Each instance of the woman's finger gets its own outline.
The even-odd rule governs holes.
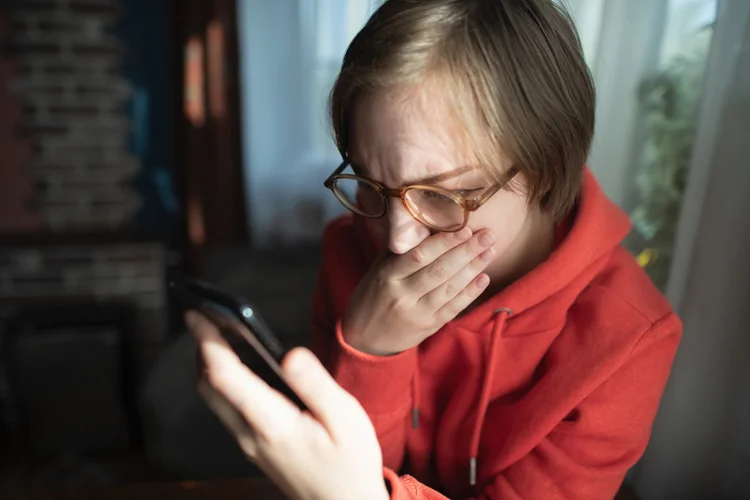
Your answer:
[[[482,273],[495,257],[495,252],[494,248],[490,247],[476,257],[467,265],[461,268],[456,274],[440,285],[419,299],[418,304],[425,307],[430,311],[437,311],[454,299]]]
[[[289,483],[283,471],[284,462],[278,463],[278,460],[274,460],[273,451],[259,443],[255,433],[248,425],[244,419],[229,402],[225,399],[204,379],[199,382],[198,389],[209,407],[227,429],[234,438],[247,458],[267,474],[271,480],[291,498],[295,491],[289,489]]]
[[[438,309],[434,316],[435,321],[444,324],[452,320],[465,309],[475,300],[479,297],[489,284],[490,280],[486,274],[481,274],[475,279],[450,301],[442,307]]]
[[[201,379],[198,383],[198,391],[211,410],[234,437],[240,446],[243,452],[252,460],[258,459],[258,446],[254,431],[250,427],[242,415],[217,391],[208,383],[206,379]]]
[[[452,249],[471,238],[472,233],[470,229],[466,228],[454,233],[437,233],[427,238],[414,248],[404,254],[399,256],[393,270],[395,278],[400,279],[405,279],[418,272],[433,262],[448,251]]]
[[[415,291],[421,297],[435,290],[455,276],[465,268],[476,263],[476,258],[491,248],[495,240],[490,231],[481,231],[464,243],[446,252],[432,263],[411,276],[407,279],[410,289]],[[454,293],[458,293],[462,288],[455,289]]]
[[[300,417],[300,410],[285,397],[267,384],[244,365],[221,336],[215,326],[202,315],[196,314],[188,320],[198,340],[205,365],[206,377],[211,386],[241,414],[259,438],[269,441],[275,440],[294,428],[294,420]]]
[[[322,423],[334,441],[343,436],[348,436],[347,430],[364,414],[358,402],[335,381],[313,353],[305,348],[295,348],[287,354],[282,364],[285,375],[291,388],[307,406],[315,417]]]

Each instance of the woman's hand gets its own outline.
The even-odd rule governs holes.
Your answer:
[[[265,472],[285,494],[294,499],[389,499],[383,476],[381,451],[371,422],[358,402],[338,385],[310,351],[300,348],[289,353],[284,360],[282,369],[287,382],[313,414],[301,411],[280,393],[271,388],[244,365],[219,334],[214,325],[198,313],[188,312],[186,320],[198,342],[205,367],[205,376],[199,381],[199,390],[211,408],[235,437],[245,454]]]
[[[377,355],[389,355],[401,352],[417,345],[455,317],[475,300],[489,286],[489,277],[482,272],[494,258],[493,237],[487,230],[473,235],[467,227],[456,233],[436,233],[405,254],[388,256],[370,269],[355,291],[342,321],[343,334],[347,343],[359,351]]]

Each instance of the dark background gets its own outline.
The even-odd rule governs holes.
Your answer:
[[[65,0],[12,0],[0,4],[0,304],[0,495],[40,489],[159,480],[236,478],[258,475],[195,393],[195,346],[183,327],[180,308],[166,294],[165,275],[174,267],[251,297],[278,335],[290,345],[306,344],[308,307],[320,253],[316,244],[258,250],[249,239],[242,180],[235,1]],[[199,121],[187,109],[185,88],[206,111]],[[192,70],[184,61],[195,61],[187,47],[200,48],[204,56]]]

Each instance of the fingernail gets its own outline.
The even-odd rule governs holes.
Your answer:
[[[456,237],[459,241],[464,241],[470,238],[472,233],[470,229],[466,227],[455,233]]]
[[[492,245],[495,241],[495,239],[491,232],[485,232],[479,237],[479,241],[480,245],[484,247],[488,247]]]
[[[310,365],[309,353],[304,350],[299,350],[293,353],[293,357],[290,364],[289,368],[291,373],[296,375],[306,371]]]
[[[493,248],[489,248],[483,252],[480,256],[480,259],[486,262],[488,262],[492,260],[495,256],[495,249]]]
[[[486,288],[489,284],[490,280],[488,276],[486,274],[482,274],[478,279],[476,283],[477,283],[478,288],[482,289]]]

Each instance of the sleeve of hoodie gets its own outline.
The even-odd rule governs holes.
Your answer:
[[[679,319],[674,315],[670,314],[655,324],[641,339],[622,366],[578,407],[578,418],[574,421],[562,421],[539,445],[515,463],[491,476],[481,485],[475,498],[488,500],[527,499],[571,499],[590,500],[615,497],[629,468],[635,464],[645,450],[659,403],[667,381],[682,329]],[[408,476],[399,477],[387,468],[384,473],[393,499],[442,499],[446,497]],[[492,464],[493,456],[481,457],[483,463]]]
[[[406,426],[411,405],[411,383],[416,366],[416,348],[389,357],[371,356],[353,349],[342,339],[340,313],[335,310],[334,301],[344,302],[338,295],[347,287],[346,276],[360,264],[351,250],[353,237],[348,231],[350,227],[342,227],[335,222],[326,231],[323,238],[323,259],[313,299],[312,310],[311,348],[339,384],[359,401],[371,419],[380,443],[384,464],[392,470],[399,470],[403,461],[406,438]]]

